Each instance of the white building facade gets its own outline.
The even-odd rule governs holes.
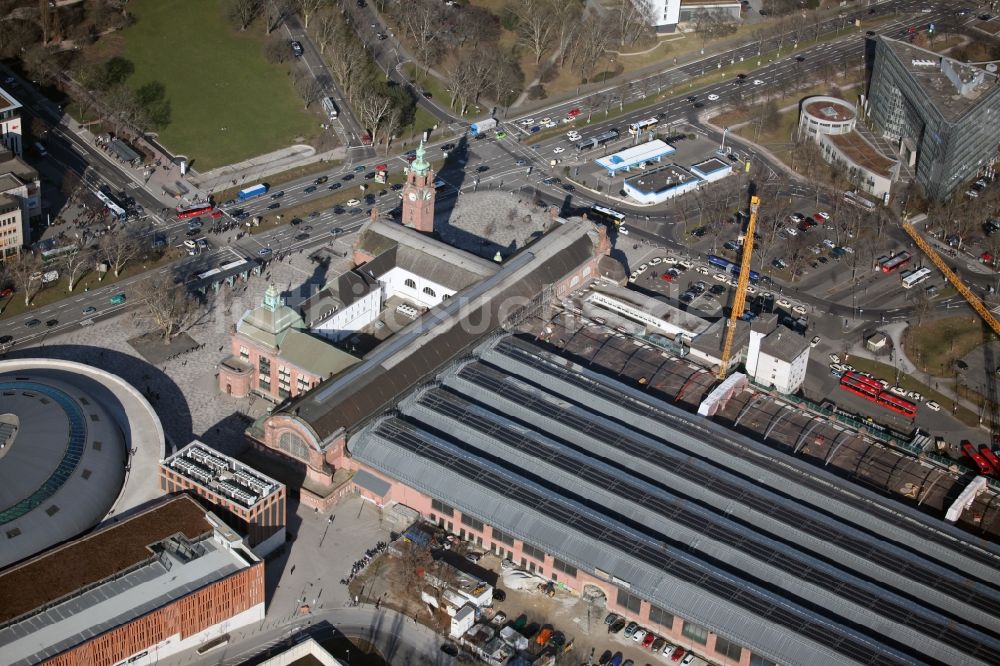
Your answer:
[[[0,142],[17,156],[21,156],[23,152],[23,125],[20,111],[22,104],[1,87],[0,90]]]
[[[444,300],[454,295],[455,291],[433,281],[400,267],[396,266],[377,278],[382,285],[387,299],[396,296],[418,304],[429,309],[438,305]]]
[[[755,322],[751,328],[746,361],[747,373],[756,383],[766,387],[772,387],[777,391],[784,394],[792,394],[799,390],[805,379],[810,347],[802,336],[783,326],[775,327],[776,317],[772,316]]]

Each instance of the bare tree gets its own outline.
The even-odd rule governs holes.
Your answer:
[[[348,101],[353,107],[364,79],[366,55],[357,43],[351,39],[340,43],[337,57],[330,60],[330,67]]]
[[[138,227],[132,225],[126,226],[120,225],[102,237],[99,244],[99,254],[109,265],[115,276],[119,277],[121,271],[127,263],[136,257],[142,250],[143,245],[141,241],[142,235]]]
[[[318,45],[321,54],[325,54],[327,48],[334,43],[340,23],[337,15],[328,13],[320,16],[316,24],[314,32],[314,42]]]
[[[24,295],[25,308],[29,305],[41,286],[41,278],[40,271],[42,267],[41,257],[25,249],[15,261],[8,261],[7,271],[14,283],[16,289],[21,291]]]
[[[321,8],[327,4],[326,0],[296,0],[295,5],[295,9],[302,15],[304,29],[308,30],[311,20]]]
[[[315,102],[319,100],[323,92],[323,86],[311,73],[305,72],[301,72],[296,76],[295,83],[295,87],[297,92],[304,103],[306,110]]]
[[[557,28],[550,14],[553,4],[550,0],[516,0],[507,7],[517,19],[517,30],[519,41],[533,53],[536,66],[540,61],[543,53],[549,48],[551,38]]]
[[[260,14],[262,7],[261,0],[228,0],[225,9],[229,20],[238,25],[241,31],[245,31],[253,21]]]
[[[139,321],[145,321],[151,324],[161,335],[165,345],[193,324],[205,310],[204,304],[200,303],[184,288],[165,288],[150,278],[139,283],[133,290],[134,298],[142,303],[142,307],[135,312],[134,317]]]
[[[68,291],[72,292],[81,278],[94,266],[95,260],[93,252],[87,249],[82,249],[75,247],[63,255],[62,262],[63,275],[67,280]]]
[[[459,114],[464,114],[468,105],[469,79],[471,71],[468,59],[462,58],[446,70],[445,74],[449,89],[451,93],[449,108],[456,109]]]
[[[52,10],[49,3],[49,0],[39,0],[39,25],[42,31],[42,40],[43,44],[47,44],[49,42],[52,19]]]
[[[362,95],[356,106],[356,110],[362,124],[370,133],[372,137],[376,137],[381,129],[383,122],[392,110],[392,103],[390,99],[381,95],[369,91]]]
[[[392,141],[395,137],[402,127],[402,116],[401,111],[397,108],[393,108],[384,121],[383,126],[383,132],[385,143],[385,153],[387,156]]]
[[[651,22],[651,11],[647,0],[617,0],[611,14],[619,41],[621,46],[634,44],[644,35],[648,34]]]
[[[290,9],[290,0],[263,0],[263,11],[265,34],[268,35],[277,28]]]
[[[436,62],[438,56],[439,38],[441,34],[440,27],[442,20],[441,3],[430,0],[419,0],[408,5],[405,12],[402,16],[402,27],[404,32],[413,43],[414,54],[426,73],[427,69]]]
[[[558,55],[558,63],[561,68],[564,64],[569,54],[570,48],[576,38],[581,27],[583,5],[573,2],[564,2],[556,5],[553,20],[556,24],[555,43]]]
[[[601,57],[604,56],[610,41],[610,36],[607,23],[603,19],[592,13],[588,13],[581,24],[572,58],[575,67],[582,81],[591,75]]]

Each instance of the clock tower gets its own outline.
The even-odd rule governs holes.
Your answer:
[[[419,231],[430,234],[434,232],[434,210],[436,190],[433,183],[435,175],[425,157],[425,151],[422,140],[416,152],[416,157],[407,170],[407,180],[403,188],[402,223]]]

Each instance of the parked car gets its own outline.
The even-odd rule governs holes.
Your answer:
[[[635,632],[639,628],[637,622],[632,621],[627,624],[624,630],[624,637],[632,637]]]

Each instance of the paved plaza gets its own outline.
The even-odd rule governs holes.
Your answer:
[[[245,311],[260,304],[267,283],[272,282],[285,292],[290,292],[289,301],[297,301],[323,278],[304,253],[271,263],[262,276],[252,277],[248,283],[237,282],[230,295],[225,288],[215,296],[216,301],[196,324],[185,332],[196,345],[193,350],[161,363],[149,364],[128,341],[149,331],[129,313],[46,336],[39,345],[20,349],[10,354],[10,358],[40,357],[72,360],[92,365],[118,375],[133,385],[148,398],[162,421],[166,437],[168,454],[197,438],[227,454],[236,455],[244,446],[243,431],[252,420],[266,413],[271,404],[259,398],[238,399],[219,393],[216,382],[217,365],[229,352],[229,337],[232,327]]]

